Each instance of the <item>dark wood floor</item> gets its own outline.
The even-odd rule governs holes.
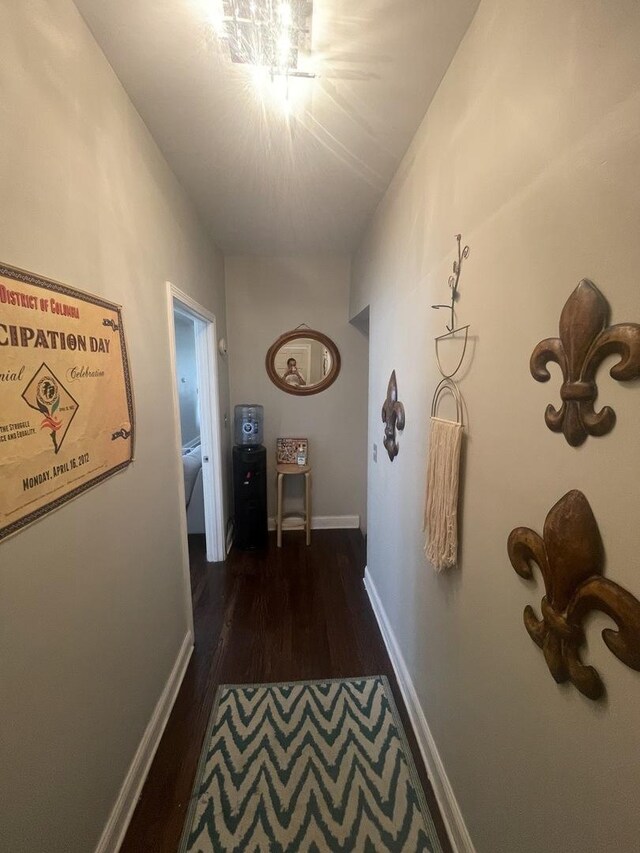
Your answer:
[[[276,549],[273,535],[265,553],[232,551],[226,563],[206,564],[204,537],[190,537],[191,576],[195,627],[195,650],[122,847],[122,853],[176,853],[201,748],[216,689],[220,683],[267,682],[385,674],[389,678],[445,853],[450,853],[450,847],[379,630],[362,582],[365,562],[364,544],[359,530],[314,531],[311,546],[305,547],[303,534],[285,533],[282,549]]]

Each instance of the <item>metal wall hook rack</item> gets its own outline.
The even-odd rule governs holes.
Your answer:
[[[468,332],[471,325],[467,325],[455,329],[435,338],[435,352],[438,368],[442,376],[446,379],[452,379],[458,372],[463,364],[466,353],[468,342]],[[450,337],[459,332],[464,332],[464,341],[462,353],[454,370],[450,373],[446,373],[442,366],[440,359],[438,347],[439,341]]]
[[[438,304],[430,306],[434,309],[444,308],[450,310],[451,314],[451,320],[450,325],[446,325],[448,334],[455,332],[455,303],[458,298],[458,289],[463,260],[468,258],[470,250],[468,244],[462,249],[461,242],[461,233],[456,235],[458,254],[458,258],[453,264],[453,274],[449,277],[448,282],[451,292],[451,301],[450,305],[444,304]]]
[[[438,418],[437,411],[441,396],[446,392],[450,393],[454,399],[456,407],[456,423],[463,424],[464,409],[461,395],[457,385],[450,377],[444,377],[437,385],[432,399],[431,412],[431,418]]]
[[[451,312],[450,325],[446,324],[447,331],[441,335],[435,337],[436,359],[440,373],[446,379],[451,379],[459,372],[464,360],[468,342],[469,324],[459,327],[455,327],[455,304],[459,297],[458,289],[463,262],[469,255],[470,250],[468,245],[462,247],[460,234],[455,235],[457,241],[458,257],[453,263],[453,272],[448,281],[451,292],[451,305],[443,304],[431,305],[433,309],[445,308]],[[451,337],[460,332],[464,332],[464,341],[462,354],[454,370],[447,374],[442,367],[439,355],[438,345],[439,341]]]

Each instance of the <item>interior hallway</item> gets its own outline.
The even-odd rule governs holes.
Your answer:
[[[32,284],[0,275],[0,440],[0,499],[0,853],[117,853],[166,721],[171,719],[124,850],[175,850],[209,709],[218,683],[390,671],[362,583],[362,550],[355,533],[316,532],[308,553],[294,538],[264,559],[233,554],[227,566],[196,569],[197,647],[172,715],[193,642],[183,519],[181,425],[172,410],[173,365],[168,282],[215,318],[219,408],[211,411],[222,436],[222,530],[231,530],[234,406],[248,402],[264,405],[269,517],[274,517],[276,438],[307,438],[313,469],[313,512],[320,524],[367,529],[367,585],[456,853],[632,853],[640,848],[640,656],[628,667],[602,639],[617,623],[600,611],[583,619],[582,660],[600,675],[607,695],[595,701],[557,675],[523,623],[523,613],[541,613],[546,586],[537,567],[528,580],[509,557],[513,530],[544,534],[547,515],[565,496],[579,491],[587,500],[601,537],[586,564],[640,602],[640,377],[624,382],[609,374],[617,356],[578,343],[589,329],[640,323],[640,1],[630,0],[313,0],[308,62],[316,76],[295,78],[290,97],[253,63],[236,62],[215,8],[238,6],[237,0],[0,0],[0,264],[121,308],[121,330],[128,356],[133,416],[106,429],[112,373],[105,353],[41,346],[63,334],[110,334],[103,321],[53,314],[48,301],[31,308]],[[463,356],[456,378],[464,405],[463,471],[459,481],[458,565],[439,573],[425,555],[423,526],[431,410],[436,387]],[[564,327],[565,307],[585,278],[598,289],[607,307],[593,297],[590,323],[575,309],[565,352],[598,354],[596,409],[611,407],[616,426],[575,447],[544,420],[549,407],[584,411],[591,382],[564,382],[559,365],[551,364],[548,383],[531,374],[531,355]],[[340,374],[330,388],[307,397],[286,393],[270,379],[265,356],[282,335],[306,326],[331,338],[341,357]],[[48,474],[90,452],[105,455],[126,426],[133,462],[80,494],[62,478],[69,502],[58,506]],[[81,407],[59,454],[25,391],[44,363]],[[382,410],[393,374],[406,416],[395,460],[385,452]],[[451,323],[449,278],[464,246],[468,246],[452,318],[466,333],[440,338]],[[575,542],[587,542],[579,534],[564,543],[548,586],[559,590]],[[553,631],[564,631],[564,614],[552,611]],[[35,520],[31,499],[53,510]]]
[[[244,552],[233,549],[225,563],[206,564],[204,536],[190,536],[191,581],[194,608],[195,650],[122,847],[122,853],[175,853],[180,839],[193,780],[216,690],[220,684],[248,683],[304,680],[384,674],[389,678],[412,752],[445,853],[451,849],[395,678],[394,673],[363,584],[365,561],[364,541],[359,530],[314,530],[310,547],[304,546],[304,533],[284,533],[282,550],[275,547],[275,534],[271,534],[267,552]]]

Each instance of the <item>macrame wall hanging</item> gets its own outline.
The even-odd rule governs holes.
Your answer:
[[[459,296],[458,289],[463,260],[469,256],[469,246],[462,248],[460,233],[456,237],[458,248],[458,257],[453,266],[453,275],[448,279],[451,290],[451,305],[432,305],[434,309],[447,308],[450,312],[450,323],[446,325],[447,332],[435,338],[435,351],[438,368],[443,377],[435,389],[431,409],[429,444],[428,449],[426,493],[423,529],[426,534],[424,548],[427,558],[437,572],[456,566],[458,545],[458,506],[460,463],[462,446],[464,405],[458,386],[454,379],[463,364],[467,347],[469,326],[455,327],[455,303]],[[454,370],[448,373],[443,369],[438,348],[439,342],[447,338],[454,338],[464,332],[462,353]],[[455,400],[456,414],[455,422],[438,416],[438,407],[442,397],[448,394]]]
[[[453,566],[457,563],[458,529],[458,504],[459,474],[463,429],[462,413],[463,409],[460,393],[453,380],[445,376],[438,385],[432,402],[427,467],[427,479],[424,522],[423,528],[426,534],[424,549],[428,560],[438,572]],[[454,397],[456,404],[456,421],[439,418],[437,414],[440,397],[447,391]]]

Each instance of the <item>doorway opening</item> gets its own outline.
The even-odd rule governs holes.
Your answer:
[[[363,434],[367,439],[363,442],[364,451],[362,461],[364,476],[363,491],[360,497],[360,527],[364,540],[366,552],[368,542],[367,529],[369,510],[368,504],[369,494],[368,486],[370,475],[369,465],[377,463],[377,447],[369,430],[369,409],[371,366],[371,358],[369,342],[370,336],[370,306],[368,305],[357,314],[351,318],[350,323],[361,332],[367,343],[367,377],[364,392],[364,406],[362,426]],[[371,446],[371,458],[368,452]]]
[[[179,485],[181,496],[181,523],[183,538],[183,558],[189,604],[191,611],[191,597],[189,576],[188,533],[205,534],[207,562],[220,562],[226,557],[222,479],[222,463],[216,328],[215,316],[173,285],[167,282],[167,293],[171,365],[174,379],[172,385],[176,431],[176,457],[180,468]]]

